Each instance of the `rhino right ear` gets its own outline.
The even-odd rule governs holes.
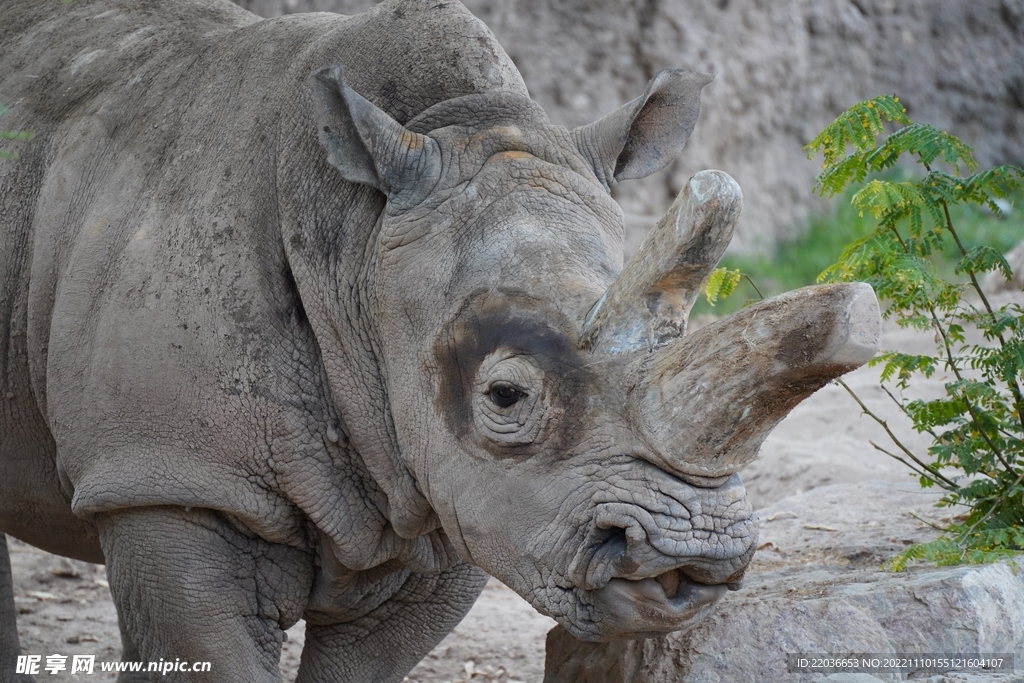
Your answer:
[[[662,169],[680,154],[692,131],[699,115],[701,89],[715,77],[684,69],[664,69],[656,74],[648,84],[645,93],[595,122],[573,130],[571,134],[580,152],[589,159],[597,177],[609,189],[619,180],[641,178]]]
[[[441,154],[436,141],[424,135],[409,131],[378,107],[357,93],[344,82],[342,66],[336,64],[314,72],[307,81],[314,95],[314,115],[321,144],[327,152],[327,160],[349,181],[373,186],[391,197],[401,194],[418,194],[417,189],[430,190],[440,176]]]

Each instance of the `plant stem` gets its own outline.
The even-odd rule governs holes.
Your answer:
[[[962,257],[967,257],[967,252],[952,224],[951,217],[949,212],[948,203],[944,199],[939,201],[943,209],[945,221],[945,227],[951,234],[960,252]],[[971,280],[973,287],[979,296],[989,314],[994,316],[994,312],[977,280],[973,269],[968,269],[967,272]]]
[[[896,436],[891,430],[886,422],[870,410],[859,397],[841,378],[837,378],[836,382],[843,387],[861,408],[863,412],[881,426],[895,445],[916,463],[930,474],[934,481],[947,490],[954,491],[960,490],[958,485],[944,476],[933,466],[925,463],[915,456]],[[903,462],[901,459],[872,443],[875,448]]]
[[[910,251],[907,245],[904,241],[894,223],[888,227],[894,234],[906,253],[909,255]]]
[[[945,532],[947,529],[939,526],[923,518],[911,511],[909,515],[930,527],[938,531]]]
[[[1009,378],[1007,383],[1014,398],[1014,402],[1022,428],[1024,430],[1024,394],[1015,378]],[[947,202],[944,200],[939,201],[942,206],[946,223],[945,227],[953,237],[962,257],[966,257],[967,253],[952,223]],[[979,284],[973,269],[966,269],[971,281],[972,286],[980,298],[987,312],[994,319],[995,314],[993,309]],[[996,333],[1001,348],[1005,349],[1006,343],[1001,331]]]
[[[947,490],[951,490],[946,485],[926,470],[919,470],[912,464],[903,458],[883,448],[873,441],[869,440],[869,444],[878,451],[896,460],[916,474],[929,480],[933,483]]]
[[[761,301],[763,301],[764,297],[760,290],[749,276],[745,273],[742,273],[743,277],[748,281],[758,295]]]
[[[905,415],[913,422],[913,418],[902,403],[897,399],[895,397],[885,385],[880,382],[879,385],[899,409]],[[939,440],[939,435],[937,434],[930,428],[925,427],[924,430],[937,441]]]

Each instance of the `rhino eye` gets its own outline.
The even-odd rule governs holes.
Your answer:
[[[527,396],[526,392],[519,389],[513,385],[503,382],[493,384],[488,393],[492,401],[498,406],[502,408],[508,408]]]
[[[533,444],[543,428],[548,424],[551,411],[544,371],[528,356],[505,349],[500,349],[493,352],[482,361],[476,379],[476,388],[472,393],[473,419],[479,434],[492,444],[511,447]]]

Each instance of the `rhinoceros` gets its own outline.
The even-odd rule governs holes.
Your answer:
[[[75,0],[71,3],[7,0],[0,11],[0,100],[11,108],[3,127],[34,132],[0,168],[0,468],[0,530],[46,550],[90,562],[106,562],[127,660],[211,662],[211,673],[173,670],[166,680],[275,681],[285,628],[307,622],[299,681],[399,681],[467,612],[491,573],[582,640],[645,637],[687,627],[739,582],[756,546],[757,527],[738,474],[774,425],[805,396],[874,355],[879,331],[877,302],[866,284],[798,289],[686,334],[689,308],[727,245],[740,210],[740,188],[722,171],[695,174],[628,264],[623,267],[623,216],[609,191],[617,182],[656,173],[679,154],[698,118],[700,93],[711,77],[681,68],[657,72],[639,98],[575,131],[551,123],[487,28],[453,0],[388,0],[355,17],[315,13],[263,20],[223,0]],[[5,543],[0,568],[0,680],[11,681],[18,648]]]

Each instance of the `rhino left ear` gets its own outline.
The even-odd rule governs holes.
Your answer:
[[[314,113],[320,142],[328,154],[327,160],[349,181],[373,186],[391,197],[403,193],[417,194],[416,189],[430,190],[440,175],[441,153],[435,140],[408,130],[375,105],[357,93],[344,82],[342,66],[336,64],[320,70],[310,76],[308,83],[314,95]]]
[[[589,159],[598,178],[609,188],[620,180],[645,177],[663,168],[680,154],[696,123],[700,108],[700,91],[715,77],[684,69],[664,69],[656,74],[647,86],[645,93],[595,122],[573,130],[571,134],[580,152]]]

